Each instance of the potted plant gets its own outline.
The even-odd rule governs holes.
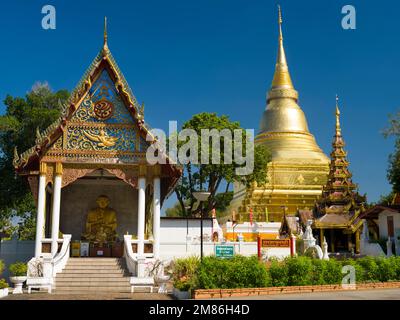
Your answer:
[[[17,262],[9,266],[9,270],[11,275],[10,279],[14,286],[13,294],[18,294],[23,293],[22,288],[23,283],[27,280],[27,264],[22,262]]]
[[[4,280],[6,279],[0,279],[0,298],[1,298],[8,295],[8,283]],[[4,268],[5,266],[3,261],[1,259],[0,262],[0,276],[4,270]]]

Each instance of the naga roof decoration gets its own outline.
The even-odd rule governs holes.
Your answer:
[[[115,91],[123,101],[129,112],[136,121],[140,134],[140,144],[143,145],[143,136],[150,135],[155,142],[155,138],[150,132],[151,127],[144,121],[144,104],[140,105],[136,99],[124,76],[119,68],[108,47],[107,40],[107,28],[105,19],[104,34],[104,43],[102,48],[90,65],[68,99],[66,103],[59,102],[61,113],[60,117],[42,132],[36,131],[36,136],[35,145],[21,154],[15,148],[13,164],[17,171],[22,171],[32,160],[37,159],[45,153],[63,134],[67,121],[71,121],[77,109],[83,103],[85,98],[90,92],[94,83],[101,75],[102,71],[107,70]],[[108,132],[102,132],[100,131],[96,134],[102,139],[102,143],[107,143],[112,144],[113,137],[108,137]],[[99,113],[107,113],[107,105],[102,104],[99,108]]]

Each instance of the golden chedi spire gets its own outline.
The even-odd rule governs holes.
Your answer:
[[[282,23],[282,18],[281,9],[278,5],[278,16],[279,34],[279,38],[278,51],[277,60],[275,68],[275,71],[272,83],[272,88],[293,88],[293,87],[287,64],[286,57],[283,44]]]
[[[295,154],[287,155],[288,158],[295,156],[318,159],[326,164],[329,160],[323,153],[316,143],[314,136],[310,134],[306,118],[302,110],[298,104],[298,94],[293,85],[290,74],[283,43],[282,18],[282,11],[278,5],[278,48],[276,65],[271,87],[267,95],[267,105],[260,123],[260,129],[259,140],[275,135],[270,147],[274,158],[274,150],[284,158],[287,156],[282,154],[286,150],[297,150]]]
[[[318,146],[314,137],[309,131],[306,118],[298,103],[298,94],[293,85],[290,74],[283,42],[282,13],[278,6],[278,48],[274,74],[271,86],[267,93],[266,104],[260,123],[260,131],[254,140],[256,144],[265,146],[271,152],[271,161],[268,165],[268,181],[265,185],[252,188],[236,187],[232,206],[242,201],[238,209],[240,215],[248,213],[250,205],[256,213],[264,213],[268,210],[270,221],[282,221],[282,210],[280,206],[284,205],[288,208],[287,215],[294,215],[298,210],[313,207],[315,202],[321,195],[323,186],[326,182],[329,169],[329,159]]]

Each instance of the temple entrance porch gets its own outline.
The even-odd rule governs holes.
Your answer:
[[[48,182],[48,177],[43,176],[47,180],[39,179],[37,229],[35,257],[46,256],[54,258],[62,250],[63,234],[69,236],[71,241],[77,241],[84,240],[90,243],[90,249],[100,247],[104,249],[100,256],[114,256],[119,257],[123,255],[123,246],[124,236],[131,235],[132,249],[132,254],[149,258],[157,258],[159,254],[160,214],[160,194],[161,188],[160,167],[147,170],[146,166],[125,170],[113,168],[101,168],[86,170],[76,169],[71,179],[71,170],[68,174],[68,166],[63,170],[60,162],[55,165],[61,168],[55,173],[52,183]],[[95,249],[90,251],[89,256],[96,256]],[[99,202],[100,198],[104,199]]]

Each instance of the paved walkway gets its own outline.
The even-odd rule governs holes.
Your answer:
[[[172,295],[161,294],[155,293],[141,293],[121,293],[99,294],[50,294],[46,293],[18,294],[13,295],[12,293],[0,300],[65,300],[169,300],[173,299]]]
[[[304,293],[269,295],[260,296],[238,297],[232,297],[226,299],[237,300],[400,300],[400,289],[373,289],[371,290],[352,290],[346,291],[326,292]]]

